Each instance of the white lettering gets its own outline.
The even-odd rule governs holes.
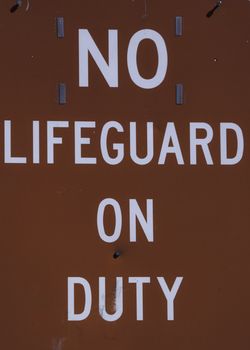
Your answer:
[[[177,161],[179,165],[183,165],[185,163],[184,162],[179,142],[174,123],[172,122],[168,122],[166,128],[164,138],[161,150],[158,164],[164,164],[166,160],[166,157],[168,153],[174,153],[176,156]],[[169,145],[172,140],[172,146]]]
[[[91,290],[89,282],[85,279],[80,277],[69,277],[68,280],[68,321],[81,321],[85,319],[89,316],[91,309],[92,301],[92,297]],[[83,311],[79,314],[78,315],[75,311],[75,285],[78,285],[77,284],[82,286],[84,290],[85,294],[85,305]]]
[[[100,237],[104,242],[108,243],[112,243],[114,242],[120,237],[122,225],[122,216],[120,207],[119,203],[115,200],[111,198],[109,198],[102,200],[102,201],[99,205],[97,215],[97,222],[98,232]],[[115,226],[114,231],[112,235],[107,235],[107,234],[104,227],[104,212],[107,206],[111,206],[113,208],[115,215]]]
[[[108,322],[112,322],[118,320],[121,316],[123,312],[123,278],[121,277],[116,277],[116,287],[115,298],[113,303],[113,307],[116,311],[112,314],[107,313],[106,308],[106,296],[105,277],[99,277],[99,312],[102,318]]]
[[[47,163],[50,164],[54,164],[54,145],[57,144],[62,144],[62,138],[60,137],[54,137],[54,128],[68,128],[69,126],[69,122],[67,121],[48,121],[47,124]]]
[[[168,63],[168,55],[167,50],[164,39],[162,37],[159,33],[153,30],[149,29],[144,29],[135,33],[130,40],[128,48],[127,57],[127,61],[129,73],[132,80],[136,85],[142,88],[147,89],[151,89],[156,87],[160,85],[163,81],[166,75]],[[154,77],[150,79],[146,79],[141,76],[138,69],[137,60],[137,53],[139,45],[141,41],[146,39],[151,39],[155,44],[157,49],[158,55],[158,61],[157,70]]]
[[[101,147],[101,151],[103,158],[108,164],[113,165],[119,164],[123,159],[124,157],[124,145],[122,144],[114,143],[113,146],[113,150],[117,150],[117,155],[115,158],[111,158],[108,152],[108,148],[107,143],[108,145],[107,139],[109,130],[112,128],[116,129],[119,132],[123,132],[124,130],[121,124],[117,122],[113,121],[111,121],[106,123],[103,127],[101,135],[101,143],[100,141]]]
[[[233,123],[221,123],[220,126],[221,147],[220,149],[221,151],[221,164],[226,165],[234,165],[238,163],[239,163],[243,156],[244,148],[244,141],[243,134],[241,129],[237,124]],[[228,157],[227,132],[229,130],[231,130],[235,132],[237,140],[237,151],[235,156],[231,158]]]
[[[141,165],[145,165],[149,163],[152,159],[154,154],[154,142],[153,127],[153,123],[151,122],[147,122],[147,155],[143,158],[139,158],[137,155],[137,148],[136,127],[136,123],[131,121],[130,126],[130,154],[133,161],[137,164]]]
[[[135,283],[136,285],[136,317],[137,321],[142,321],[143,319],[143,284],[146,283],[150,283],[150,277],[129,277],[129,283]]]
[[[5,146],[4,155],[4,161],[5,163],[20,164],[26,164],[27,162],[27,158],[25,157],[13,157],[11,153],[11,121],[9,120],[5,120],[4,123],[4,148]]]
[[[213,130],[209,124],[200,122],[196,123],[190,123],[190,162],[193,166],[197,164],[197,146],[201,146],[202,149],[206,160],[207,164],[211,165],[214,163],[213,162],[208,145],[211,141],[213,137]],[[201,139],[197,138],[197,129],[202,129],[206,131],[206,137]]]
[[[82,145],[89,145],[90,143],[90,138],[81,136],[81,130],[85,128],[93,128],[97,127],[95,122],[91,122],[85,121],[87,122],[75,122],[75,163],[78,164],[96,164],[96,162],[97,162],[95,157],[82,157]]]
[[[174,319],[174,302],[175,298],[183,279],[183,277],[178,277],[176,278],[171,290],[169,289],[164,277],[157,277],[157,279],[165,296],[167,300],[167,319],[171,321],[175,320]]]
[[[100,70],[106,81],[110,87],[118,87],[118,30],[109,30],[108,33],[109,63],[106,62],[99,50],[94,40],[87,29],[79,29],[79,87],[89,87],[89,64],[88,60],[89,56],[89,52]]]
[[[147,219],[145,219],[137,201],[134,199],[130,199],[129,202],[130,227],[130,242],[136,242],[136,220],[137,218],[140,223],[142,228],[149,243],[154,241],[153,222],[153,200],[151,199],[147,199],[147,213],[146,215]]]

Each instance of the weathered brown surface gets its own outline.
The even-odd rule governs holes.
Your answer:
[[[205,18],[207,11],[213,7],[215,1],[203,0],[147,1],[146,17],[144,0],[72,1],[60,0],[46,1],[30,0],[30,10],[25,12],[25,5],[14,14],[8,13],[13,1],[4,0],[0,5],[0,22],[1,58],[0,135],[3,135],[3,119],[11,119],[13,123],[13,151],[18,155],[27,155],[29,163],[25,165],[8,165],[3,163],[3,152],[0,151],[1,182],[0,186],[1,206],[1,344],[2,349],[42,350],[119,349],[169,349],[173,350],[250,349],[249,325],[250,310],[249,217],[249,117],[250,3],[246,0],[225,0],[222,8],[210,19]],[[128,156],[122,164],[112,167],[101,160],[98,135],[103,122],[115,119],[127,128],[129,121],[136,121],[141,128],[140,135],[145,135],[145,121],[154,121],[158,128],[154,162],[141,167],[132,163]],[[126,52],[129,39],[134,33],[143,28],[156,29],[166,40],[170,57],[166,81],[157,89],[146,91],[135,86],[128,77],[126,65]],[[109,89],[93,63],[91,67],[91,88],[78,88],[78,28],[89,28],[101,48],[106,48],[107,29],[119,29],[120,61],[120,88]],[[144,289],[144,322],[135,321],[135,289],[125,281],[124,314],[118,322],[108,323],[101,319],[98,313],[98,276],[107,276],[111,292],[115,276],[151,276],[152,284]],[[124,209],[124,226],[121,240],[115,245],[104,244],[97,235],[96,213],[99,202],[106,197],[117,198]],[[154,198],[155,243],[148,244],[141,233],[138,243],[128,243],[128,198],[135,198],[142,203],[148,198]],[[90,316],[85,322],[67,322],[67,280],[68,276],[82,276],[90,281],[93,291],[93,308]],[[243,160],[236,166],[219,166],[219,122],[231,121],[240,124],[245,136],[245,152]],[[201,154],[198,166],[189,166],[188,124],[192,121],[205,121],[214,127],[215,139],[211,146],[215,166],[207,166]],[[73,120],[95,120],[98,128],[88,155],[97,155],[98,166],[76,166],[73,161]],[[177,166],[175,156],[169,156],[167,165],[159,166],[157,162],[166,121],[174,121],[179,131],[184,158],[188,162],[183,166]],[[55,150],[56,165],[46,165],[46,145],[45,124],[46,120],[72,120],[69,130],[59,130],[65,142]],[[174,322],[166,321],[166,302],[155,281],[155,276],[165,276],[170,282],[177,276],[185,277],[175,305],[176,318]],[[32,120],[41,120],[41,139],[42,149],[41,164],[32,166],[31,158],[32,134]],[[142,74],[150,76],[154,70],[155,56],[151,54],[150,46],[145,44],[141,49],[139,60]],[[62,107],[57,102],[57,85],[60,81],[68,84],[68,103]],[[185,85],[185,105],[175,106],[174,87],[179,81]],[[65,20],[65,39],[57,39],[55,29],[55,16],[63,16]],[[184,36],[175,38],[174,21],[176,15],[184,16]],[[117,247],[125,253],[116,261],[111,257]],[[128,137],[125,141],[127,152],[129,148]],[[3,150],[3,136],[0,141]]]

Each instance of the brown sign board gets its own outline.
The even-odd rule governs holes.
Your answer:
[[[250,108],[249,89],[250,35],[249,25],[250,1],[177,0],[173,1],[151,0],[65,1],[5,0],[0,3],[1,43],[0,165],[1,178],[1,349],[45,350],[116,349],[211,349],[250,349],[249,323],[250,312],[249,165]]]

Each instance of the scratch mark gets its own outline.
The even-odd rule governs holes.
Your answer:
[[[216,5],[212,8],[214,9],[212,9],[208,12],[206,16],[209,18],[212,16],[213,16],[214,12],[219,8],[221,7],[223,1],[221,0],[219,1],[217,1]]]
[[[113,307],[114,312],[116,312],[118,308],[119,301],[122,291],[122,285],[117,283],[116,284],[115,293]]]
[[[30,3],[29,0],[27,0],[26,8],[25,11],[27,12],[28,11],[30,7]]]
[[[147,0],[144,0],[144,13],[142,17],[143,18],[147,18],[148,16],[148,5]]]
[[[54,340],[53,338],[52,345],[52,349],[55,350],[62,350],[64,341],[65,341],[65,338],[55,338]]]

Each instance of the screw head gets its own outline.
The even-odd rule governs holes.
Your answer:
[[[120,251],[116,251],[113,255],[113,258],[116,259],[119,257],[120,257],[121,254]]]

